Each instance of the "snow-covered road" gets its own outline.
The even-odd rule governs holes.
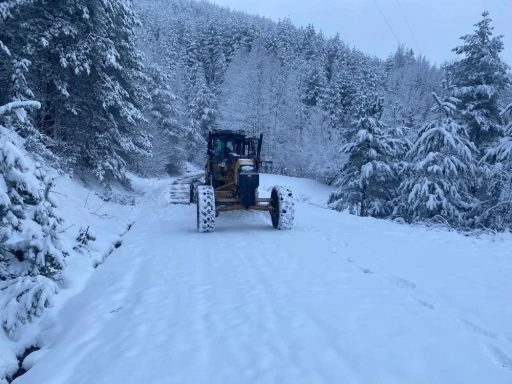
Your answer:
[[[238,212],[220,214],[215,233],[199,234],[196,229],[194,205],[168,205],[169,184],[162,183],[145,197],[139,218],[124,238],[123,244],[95,272],[82,292],[68,302],[60,315],[62,331],[44,357],[14,384],[169,383],[287,383],[294,384],[305,383],[394,383],[477,383],[510,384],[512,380],[512,241],[467,238],[456,234],[408,227],[389,222],[355,217],[320,208],[317,203],[323,203],[331,189],[311,181],[264,175],[263,182],[267,187],[277,183],[291,186],[300,202],[296,202],[296,224],[290,232],[272,229],[268,213]],[[259,195],[268,193],[263,186]]]

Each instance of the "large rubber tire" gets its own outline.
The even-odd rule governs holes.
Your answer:
[[[197,186],[197,227],[199,232],[213,232],[215,229],[215,219],[216,215],[215,202],[215,194],[212,186],[199,185],[201,186]]]
[[[272,208],[270,212],[273,227],[280,230],[288,230],[292,228],[294,220],[294,203],[292,191],[288,188],[279,186],[275,186],[272,190],[271,195],[271,200],[270,204]]]

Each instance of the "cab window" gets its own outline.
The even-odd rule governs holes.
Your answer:
[[[220,162],[223,160],[224,156],[224,152],[225,146],[223,141],[219,139],[217,139],[214,144],[214,152],[215,162]]]

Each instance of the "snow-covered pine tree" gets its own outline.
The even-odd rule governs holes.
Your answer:
[[[119,0],[108,2],[97,0],[80,1],[68,0],[50,4],[32,0],[17,8],[16,12],[24,18],[7,21],[6,31],[16,31],[10,37],[10,41],[17,53],[24,52],[32,67],[25,78],[42,106],[35,120],[38,130],[53,139],[52,147],[74,159],[78,169],[92,170],[102,181],[117,180],[128,182],[124,174],[127,158],[147,154],[150,150],[149,138],[136,124],[144,119],[140,109],[149,95],[144,85],[146,79],[143,72],[142,57],[135,47],[134,32],[138,22],[130,0]]]
[[[346,94],[351,102],[352,116],[350,117],[357,117],[361,98],[365,98],[367,94],[377,93],[382,94],[385,87],[385,71],[384,63],[376,58],[358,51],[354,47],[348,57],[347,64],[349,70],[351,83],[348,88],[354,92],[353,94]]]
[[[330,80],[327,85],[322,100],[322,106],[326,113],[330,121],[330,128],[338,131],[342,133],[346,141],[349,141],[353,132],[352,120],[359,119],[359,106],[366,96],[374,93],[378,93],[382,94],[384,90],[383,83],[382,63],[378,63],[356,51],[348,51],[343,54],[343,59],[332,66]],[[384,118],[380,119],[385,122]]]
[[[1,42],[0,66],[10,73],[10,81],[0,82],[0,95],[5,98],[8,94],[10,99],[6,104],[0,103],[0,293],[0,307],[2,327],[8,336],[14,337],[18,328],[34,318],[41,315],[45,307],[51,306],[53,295],[57,293],[59,287],[54,280],[65,265],[65,257],[69,251],[60,238],[62,220],[57,213],[57,205],[51,195],[53,182],[44,172],[42,166],[26,153],[24,146],[25,140],[17,133],[22,131],[26,134],[35,131],[26,110],[41,108],[41,103],[27,99],[33,95],[25,80],[29,62],[19,55],[17,47],[11,50]],[[16,14],[17,7],[27,2],[17,0],[0,3],[0,25]],[[13,65],[8,67],[9,58]]]
[[[394,199],[397,185],[396,171],[395,164],[406,153],[409,147],[408,141],[401,137],[400,132],[391,129],[379,119],[383,112],[383,99],[375,95],[363,99],[359,107],[359,119],[356,125],[357,132],[352,142],[342,146],[340,152],[345,153],[348,157],[335,184],[339,189],[330,196],[328,203],[330,208],[340,211],[348,209],[350,213],[361,216],[388,217],[391,213],[390,202]]]
[[[277,23],[273,29],[274,33],[271,35],[275,38],[274,45],[275,51],[272,51],[286,67],[292,66],[297,56],[300,44],[300,40],[297,32],[297,28],[291,22],[290,18],[286,17]]]
[[[468,127],[470,140],[473,141],[483,156],[488,147],[502,135],[502,129],[498,103],[500,94],[511,81],[507,72],[510,67],[501,59],[500,54],[504,50],[503,36],[493,36],[489,12],[485,11],[482,15],[483,19],[477,23],[475,33],[462,36],[463,44],[453,49],[456,54],[463,55],[463,58],[447,67],[452,76],[453,88],[453,95],[462,101],[458,109],[462,119],[462,123]]]
[[[248,134],[255,137],[261,133],[268,137],[271,133],[269,128],[273,125],[272,116],[274,99],[272,94],[279,74],[279,65],[277,59],[267,53],[260,40],[254,42],[250,52],[242,48],[236,53],[226,74],[219,99],[219,108],[222,112],[217,123],[224,129],[243,130]],[[267,152],[272,143],[266,142]]]
[[[188,137],[188,131],[183,120],[184,114],[180,107],[181,99],[172,91],[172,80],[170,75],[166,73],[164,69],[154,63],[147,66],[146,72],[148,79],[147,87],[152,100],[147,101],[143,111],[147,119],[147,123],[142,124],[141,128],[151,136],[152,156],[137,157],[133,159],[132,167],[141,174],[148,176],[162,175],[169,172],[174,174],[179,172],[183,169],[186,159],[184,151],[185,139],[196,142],[199,138]]]
[[[224,39],[223,27],[216,21],[212,20],[208,26],[204,26],[201,44],[204,52],[202,60],[205,65],[205,77],[210,89],[216,89],[222,83],[223,77],[225,71],[227,55]]]
[[[305,28],[303,42],[302,40],[301,49],[304,61],[303,60],[302,68],[304,75],[304,90],[303,103],[309,107],[314,107],[320,104],[326,83],[325,72],[325,67],[324,40],[322,34],[317,34],[313,26],[310,24]]]
[[[343,130],[343,126],[347,125],[349,106],[351,102],[351,98],[355,93],[355,89],[351,89],[351,85],[352,81],[347,60],[350,50],[340,39],[338,34],[333,38],[326,41],[325,78],[326,81],[324,91],[322,95],[322,109],[324,110],[328,123],[330,133],[339,133]]]
[[[56,211],[57,205],[51,195],[52,181],[45,173],[40,165],[24,153],[23,139],[17,134],[16,129],[19,123],[26,124],[27,115],[23,108],[32,107],[39,107],[39,103],[31,101],[14,101],[6,105],[0,107],[0,292],[0,308],[3,328],[10,337],[14,336],[17,329],[22,325],[41,315],[44,308],[52,305],[52,296],[58,292],[58,286],[54,280],[65,265],[65,257],[69,251],[60,239],[62,220]]]
[[[475,213],[475,225],[499,230],[512,229],[512,123],[511,121],[505,130],[505,136],[493,147],[489,149],[480,162],[485,171],[488,199],[480,205]],[[512,104],[510,104],[501,111],[502,117],[509,113],[512,117]]]
[[[418,133],[416,141],[407,154],[406,159],[408,164],[405,170],[405,178],[401,184],[399,190],[401,194],[401,203],[397,204],[394,214],[401,216],[410,222],[416,222],[440,216],[452,225],[459,226],[464,225],[465,215],[476,205],[476,200],[471,194],[476,182],[477,171],[474,157],[478,152],[474,144],[469,140],[466,128],[455,121],[451,116],[456,109],[454,103],[458,101],[452,97],[447,100],[442,100],[433,92],[435,103],[433,110],[445,115],[424,125]]]
[[[424,57],[415,57],[413,51],[401,45],[396,52],[386,60],[387,74],[386,99],[388,107],[383,117],[383,119],[393,125],[402,124],[410,128],[415,132],[426,121],[434,117],[430,111],[431,103],[431,92],[436,92],[441,91],[442,72],[436,67],[431,65],[429,61]]]
[[[208,132],[216,127],[217,109],[217,99],[207,85],[202,68],[198,65],[196,68],[196,77],[193,85],[191,98],[188,105],[190,116],[190,124],[193,131],[198,133],[205,138]]]

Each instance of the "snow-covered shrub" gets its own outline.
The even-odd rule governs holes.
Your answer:
[[[0,290],[2,293],[0,303],[2,310],[2,324],[5,332],[12,337],[18,327],[25,324],[42,315],[44,309],[53,305],[53,296],[58,293],[59,289],[56,282],[44,276],[39,275],[35,276],[25,276],[0,282]]]
[[[79,233],[76,239],[77,244],[73,247],[73,249],[80,253],[83,253],[82,249],[84,249],[88,250],[87,245],[88,245],[90,241],[95,241],[96,237],[92,231],[89,226],[85,227],[81,226],[79,230]]]
[[[103,191],[94,193],[99,197],[99,198],[106,202],[113,202],[122,205],[127,205],[134,206],[136,202],[134,196],[132,195],[115,193],[111,190],[110,189],[106,189]]]

